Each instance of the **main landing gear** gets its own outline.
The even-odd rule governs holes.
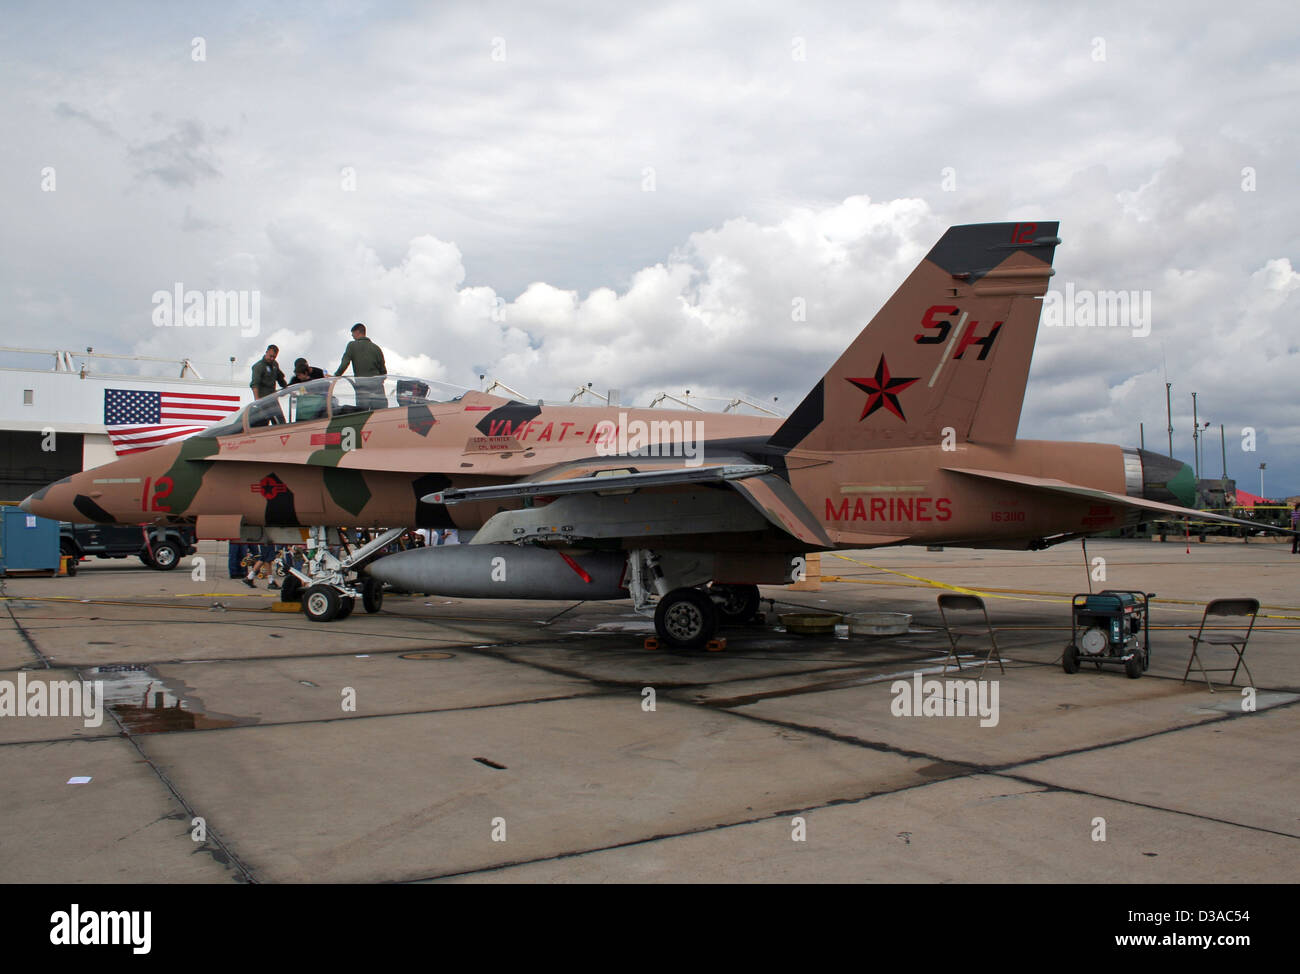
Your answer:
[[[690,650],[702,649],[715,635],[722,624],[744,624],[754,617],[759,607],[760,595],[756,585],[720,585],[710,583],[689,567],[678,566],[670,573],[666,573],[662,558],[653,551],[638,549],[628,554],[628,585],[637,612],[653,616],[657,634],[664,643],[674,648]]]
[[[358,576],[358,572],[366,561],[404,533],[405,528],[390,529],[344,558],[336,557],[327,546],[326,527],[313,527],[305,569],[291,568],[282,588],[282,601],[301,601],[305,616],[316,623],[344,619],[351,614],[358,601],[367,613],[378,612],[382,605],[382,585],[374,578]]]

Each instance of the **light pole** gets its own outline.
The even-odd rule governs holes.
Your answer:
[[[1196,480],[1200,480],[1199,465],[1199,424],[1197,416],[1197,392],[1192,392],[1191,395],[1193,402],[1193,445],[1195,473]]]
[[[1167,426],[1168,438],[1168,455],[1171,459],[1173,455],[1172,446],[1172,438],[1173,430],[1171,414],[1171,383],[1166,381]]]
[[[1266,468],[1266,463],[1262,462],[1259,464],[1260,476],[1260,495],[1262,499],[1264,496],[1264,472]]]

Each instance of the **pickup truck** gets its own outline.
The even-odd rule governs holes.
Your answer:
[[[75,524],[60,522],[60,548],[62,554],[79,558],[92,556],[113,558],[138,557],[145,566],[159,570],[171,570],[177,567],[183,557],[195,553],[194,532],[190,527],[159,526],[148,528],[141,525],[101,524]]]

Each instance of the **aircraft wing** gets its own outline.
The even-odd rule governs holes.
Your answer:
[[[598,474],[566,479],[530,481],[470,488],[450,488],[425,495],[421,501],[432,504],[454,504],[460,502],[612,491],[651,487],[690,485],[741,479],[769,473],[772,467],[755,464],[731,464],[718,466],[623,473]]]
[[[745,462],[738,456],[734,461],[695,468],[628,470],[639,458],[606,458],[604,470],[594,470],[584,462],[582,475],[469,488],[449,488],[423,496],[424,503],[442,504],[536,497],[549,498],[549,503],[496,513],[474,537],[472,543],[478,544],[546,538],[571,540],[612,539],[759,532],[773,526],[809,548],[834,546],[789,486],[766,465]],[[553,472],[557,474],[573,467],[567,464]]]
[[[1286,534],[1297,534],[1292,530],[1258,522],[1213,513],[1077,485],[1059,480],[995,471],[945,467],[944,471],[990,481],[1020,486],[1055,494],[1097,500],[1134,510],[1163,514],[1183,518],[1231,524]]]
[[[810,547],[830,548],[836,545],[783,478],[775,474],[769,465],[732,463],[707,467],[636,472],[598,472],[578,477],[469,488],[449,488],[424,496],[424,503],[444,504],[512,498],[582,494],[596,495],[585,499],[569,497],[538,508],[500,513],[475,539],[475,543],[531,537],[619,537],[759,530],[764,521]],[[683,487],[725,483],[749,503],[737,509],[734,494],[709,492],[665,494],[653,491],[639,492],[634,500],[616,496],[644,488]],[[898,542],[898,537],[861,536],[863,546]],[[619,471],[626,470],[627,458],[619,458]]]

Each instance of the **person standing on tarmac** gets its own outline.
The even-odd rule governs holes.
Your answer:
[[[1291,527],[1292,531],[1300,532],[1300,502],[1297,501],[1291,514]],[[1300,553],[1300,533],[1293,536],[1293,543],[1292,554]]]
[[[275,544],[263,544],[251,546],[256,553],[254,562],[249,568],[247,574],[243,580],[244,584],[251,588],[257,587],[255,582],[261,571],[265,569],[271,578],[266,588],[277,591],[280,587],[276,581],[274,573],[274,564],[277,554]]]

